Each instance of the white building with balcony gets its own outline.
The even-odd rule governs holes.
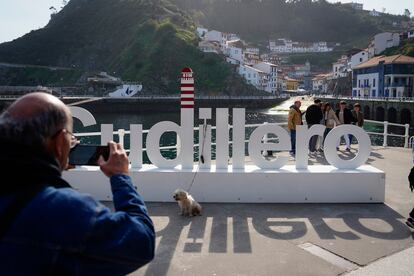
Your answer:
[[[264,90],[270,93],[275,94],[276,94],[278,89],[277,84],[277,72],[278,70],[277,65],[271,63],[265,62],[261,62],[253,66],[255,68],[267,74],[267,85]]]
[[[260,70],[250,66],[246,65],[240,65],[239,68],[239,73],[246,81],[248,83],[254,86],[258,89],[263,90],[267,87],[267,82],[268,82],[266,73]]]
[[[414,58],[401,55],[396,55],[392,56],[379,56],[371,59],[353,68],[353,76],[352,80],[353,84],[353,96],[368,97],[386,97],[390,98],[403,97],[413,97],[414,83]]]

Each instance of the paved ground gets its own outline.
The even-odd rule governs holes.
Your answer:
[[[414,244],[414,233],[404,225],[405,217],[414,205],[414,194],[409,193],[407,175],[412,165],[410,149],[375,148],[368,162],[378,168],[386,171],[386,204],[203,204],[204,212],[203,216],[190,219],[179,216],[177,204],[163,203],[150,203],[149,209],[157,229],[157,249],[155,261],[132,275],[338,275],[353,271],[354,275],[414,275],[414,269],[408,269],[414,258],[414,250],[410,249]],[[323,164],[323,160],[317,156],[310,161]]]

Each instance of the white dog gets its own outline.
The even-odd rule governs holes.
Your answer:
[[[178,189],[174,192],[173,197],[178,203],[181,211],[180,214],[184,216],[192,216],[201,215],[201,212],[202,208],[200,204],[196,202],[192,196],[183,190],[179,189]]]

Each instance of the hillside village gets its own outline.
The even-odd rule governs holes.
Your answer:
[[[200,39],[199,48],[203,52],[223,55],[227,62],[235,66],[235,70],[250,84],[259,89],[275,95],[283,93],[298,93],[311,91],[320,94],[336,94],[339,85],[349,86],[348,92],[341,91],[341,94],[346,94],[354,96],[386,96],[395,97],[412,96],[412,86],[414,78],[414,69],[411,76],[402,81],[411,89],[397,89],[392,91],[370,92],[361,88],[371,85],[375,86],[375,82],[380,81],[379,77],[373,78],[354,70],[369,62],[376,64],[373,60],[381,60],[380,56],[386,49],[399,46],[402,41],[414,38],[414,29],[401,33],[395,33],[387,32],[376,34],[372,39],[366,49],[351,49],[332,64],[332,72],[311,72],[311,65],[308,61],[304,64],[289,64],[283,63],[280,54],[293,53],[322,53],[331,51],[341,44],[337,43],[329,43],[323,41],[308,43],[295,42],[289,39],[270,40],[267,53],[261,54],[259,48],[248,44],[236,34],[222,32],[215,30],[209,30],[199,26],[196,31]],[[395,63],[405,62],[409,64],[414,64],[414,58],[404,57],[395,57]],[[352,81],[353,74],[356,79]],[[362,78],[363,85],[360,84]]]

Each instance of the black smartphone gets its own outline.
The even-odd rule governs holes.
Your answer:
[[[69,165],[85,165],[96,166],[98,162],[99,156],[103,156],[104,160],[108,160],[109,156],[109,146],[93,145],[85,145],[79,144],[71,149],[69,156]]]

